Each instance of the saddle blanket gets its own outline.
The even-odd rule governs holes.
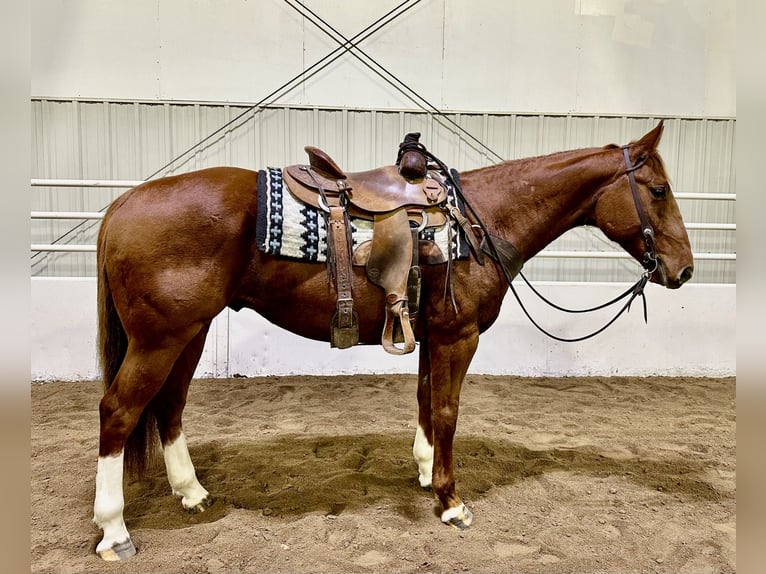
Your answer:
[[[327,235],[324,213],[315,207],[308,206],[294,198],[284,182],[281,168],[269,168],[258,172],[256,239],[258,249],[265,253],[311,262],[327,262]],[[453,259],[466,259],[471,252],[456,223],[448,218],[448,225],[452,225],[452,244],[449,246],[449,232],[446,224],[441,228],[426,228],[420,234],[420,238],[433,241],[446,257],[447,249],[451,249]],[[350,218],[353,249],[372,238],[373,230],[373,222],[356,218]],[[448,203],[456,206],[464,214],[464,206],[448,185]]]

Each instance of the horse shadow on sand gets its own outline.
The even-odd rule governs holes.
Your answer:
[[[411,435],[364,434],[325,437],[282,436],[247,442],[215,440],[191,447],[191,452],[200,480],[217,500],[204,514],[192,515],[182,512],[178,500],[172,496],[162,466],[155,466],[145,478],[127,483],[125,515],[130,527],[172,529],[219,520],[233,509],[242,509],[282,518],[318,513],[338,515],[348,509],[387,506],[413,523],[423,519],[421,502],[427,494],[418,486],[416,465],[411,457]],[[466,500],[479,500],[495,489],[516,484],[529,479],[560,471],[602,478],[621,475],[642,486],[693,501],[720,500],[721,494],[699,477],[705,467],[703,462],[684,458],[654,460],[637,457],[612,459],[591,446],[532,450],[513,442],[466,435],[455,439],[454,456],[459,491]]]

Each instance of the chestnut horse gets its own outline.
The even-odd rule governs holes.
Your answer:
[[[136,553],[123,520],[123,467],[141,468],[150,440],[159,436],[170,485],[186,510],[199,513],[213,503],[208,491],[198,482],[182,428],[182,414],[190,381],[198,363],[212,319],[227,307],[251,308],[275,324],[306,338],[328,341],[331,319],[336,307],[335,286],[328,281],[325,265],[285,259],[260,252],[255,244],[257,172],[244,169],[218,167],[150,181],[124,193],[108,208],[99,232],[97,256],[98,272],[99,342],[106,391],[100,404],[100,438],[93,520],[104,532],[96,551],[103,559],[118,560]],[[670,289],[678,288],[692,275],[693,263],[688,236],[657,149],[663,123],[624,149],[611,145],[505,162],[461,174],[463,195],[491,234],[511,242],[526,261],[567,230],[583,225],[595,226],[640,262],[647,249],[638,212],[653,227],[656,261],[645,277]],[[418,423],[413,450],[422,487],[431,489],[442,505],[441,521],[460,528],[469,527],[473,516],[456,491],[452,452],[461,387],[481,334],[495,322],[509,285],[500,264],[488,258],[482,266],[474,257],[453,262],[454,305],[445,295],[446,265],[423,265],[420,307],[415,333],[419,344]],[[359,343],[379,344],[385,316],[384,291],[368,281],[362,268],[354,268],[353,294],[359,314]]]

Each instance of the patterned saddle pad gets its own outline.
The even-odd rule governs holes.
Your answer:
[[[258,249],[263,252],[309,262],[327,262],[327,239],[326,228],[322,212],[295,199],[284,182],[281,168],[268,168],[258,172],[256,240]],[[453,259],[467,259],[470,253],[470,249],[455,222],[449,219],[449,223],[440,228],[425,228],[420,235],[420,239],[432,241],[440,248],[446,259],[447,250],[451,249]],[[352,249],[373,238],[373,221],[351,218]],[[448,188],[448,203],[455,206],[464,214],[464,208],[452,189]],[[453,225],[451,246],[447,225]]]

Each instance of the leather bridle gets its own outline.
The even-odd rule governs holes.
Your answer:
[[[639,157],[635,164],[632,164],[629,155],[629,145],[622,146],[623,154],[626,166],[626,172],[630,185],[635,206],[639,217],[642,234],[645,244],[645,252],[642,264],[645,269],[645,273],[650,275],[656,271],[659,265],[659,262],[655,246],[655,237],[654,230],[649,222],[642,205],[638,192],[637,185],[635,179],[634,172],[646,163],[648,156]]]

